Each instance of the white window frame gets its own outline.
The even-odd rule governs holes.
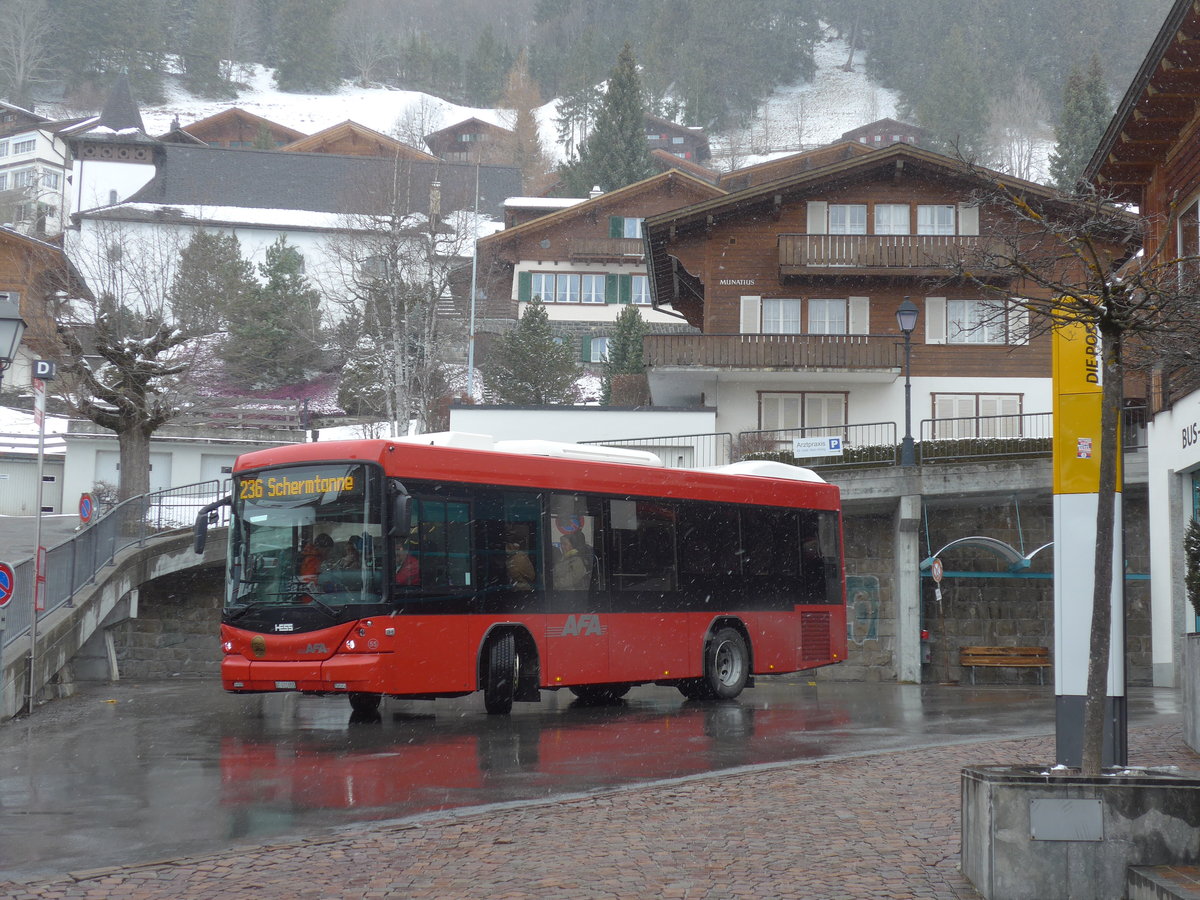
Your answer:
[[[8,172],[0,172],[0,191],[4,191],[7,190]]]
[[[13,155],[28,153],[32,153],[36,150],[37,142],[36,138],[26,138],[19,140],[13,140],[11,143]]]
[[[633,274],[631,281],[631,292],[632,304],[640,306],[647,306],[651,305],[651,301],[648,275],[640,274]]]
[[[9,142],[5,140],[0,142],[0,157],[3,157],[9,155]]]
[[[603,304],[605,300],[606,275],[602,274],[590,273],[582,273],[580,277],[580,287],[581,299],[584,304]]]
[[[917,206],[917,235],[954,235],[956,223],[956,206],[949,204],[923,204]]]
[[[802,303],[801,299],[781,298],[763,298],[761,302],[762,316],[761,333],[768,334],[803,334]]]
[[[623,217],[622,226],[622,237],[628,239],[637,239],[642,237],[642,225],[643,219],[635,217]]]
[[[531,277],[531,287],[530,298],[536,297],[544,304],[555,303],[555,272],[532,272]],[[540,284],[543,290],[538,290]]]
[[[947,440],[974,438],[1016,438],[1022,435],[1023,394],[938,392],[932,395],[934,439]]]
[[[848,398],[845,392],[759,392],[759,428],[764,431],[785,430],[798,430],[804,428],[840,428],[845,427]]]
[[[1003,303],[994,300],[977,298],[948,298],[946,302],[946,343],[953,344],[1002,345],[1007,343]]]
[[[609,337],[594,337],[590,339],[589,361],[599,363],[608,362],[610,339]]]
[[[31,188],[35,186],[37,181],[37,170],[32,167],[11,171],[11,189]]]
[[[808,302],[807,333],[832,335],[849,333],[849,324],[848,303],[845,298],[811,298]]]
[[[877,203],[874,208],[874,234],[879,235],[909,235],[911,227],[910,216],[911,214],[909,204]]]
[[[555,303],[578,304],[580,300],[580,273],[557,273],[555,279]]]
[[[828,234],[865,235],[867,232],[867,204],[835,204],[831,203],[828,207]]]

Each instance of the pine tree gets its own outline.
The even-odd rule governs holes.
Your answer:
[[[328,92],[337,86],[339,79],[335,18],[342,5],[342,0],[282,0],[276,22],[278,32],[276,48],[277,59],[276,81],[280,90],[299,92]]]
[[[603,384],[601,403],[610,406],[613,402],[613,381],[615,377],[643,374],[645,370],[643,359],[643,341],[648,331],[648,327],[636,306],[626,305],[616,319],[614,332],[608,343],[608,359]]]
[[[594,185],[605,191],[613,191],[648,177],[652,171],[645,134],[644,113],[646,107],[636,63],[631,47],[627,42],[622,49],[609,79],[607,90],[596,117],[595,125],[587,139],[580,147],[578,158],[565,164],[561,170],[567,192],[573,196],[585,196]]]
[[[580,368],[569,345],[555,341],[546,309],[538,298],[529,303],[516,326],[504,335],[482,368],[485,396],[494,401],[516,405],[572,404],[577,398],[574,383],[580,374]]]
[[[241,308],[258,287],[250,262],[242,256],[240,244],[236,236],[198,230],[183,249],[172,281],[168,298],[174,320],[189,335],[210,334],[224,328],[231,311]]]
[[[228,310],[228,334],[221,350],[229,375],[253,389],[275,387],[304,379],[318,368],[320,353],[320,295],[303,274],[303,256],[281,237],[267,249],[265,261],[259,267],[259,273],[264,282],[249,293],[242,305]]]
[[[1099,57],[1093,54],[1086,71],[1073,67],[1064,89],[1063,110],[1061,120],[1055,132],[1056,146],[1050,157],[1050,174],[1054,184],[1062,190],[1073,191],[1102,136],[1112,115],[1112,110]]]
[[[507,77],[505,92],[501,102],[510,119],[508,123],[513,133],[507,142],[503,162],[521,169],[523,187],[528,190],[540,176],[545,175],[551,166],[541,140],[536,112],[541,105],[541,98],[536,84],[529,75],[527,52],[522,50]]]

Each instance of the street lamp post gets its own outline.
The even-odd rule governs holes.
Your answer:
[[[906,296],[896,312],[897,323],[904,336],[905,358],[905,433],[901,446],[900,465],[910,467],[916,464],[914,442],[911,429],[911,335],[916,326],[920,309]]]
[[[19,307],[15,301],[6,298],[0,301],[0,388],[2,388],[3,373],[12,363],[15,359],[26,325],[25,321],[21,318]]]

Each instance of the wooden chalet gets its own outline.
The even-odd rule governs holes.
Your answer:
[[[1142,258],[1174,259],[1200,256],[1200,75],[1200,6],[1193,0],[1175,0],[1083,174],[1101,193],[1137,207],[1144,223]],[[1182,633],[1200,631],[1200,623],[1182,588],[1190,574],[1184,549],[1189,525],[1200,518],[1200,440],[1196,439],[1200,417],[1200,367],[1195,365],[1157,372],[1150,380],[1147,403],[1152,419],[1147,431],[1146,489],[1149,500],[1151,656],[1154,685],[1168,687],[1195,686],[1197,676],[1182,645],[1195,639]],[[1185,717],[1185,738],[1193,749],[1200,746],[1195,688]]]
[[[477,244],[479,280],[489,301],[486,316],[509,321],[518,317],[527,302],[536,296],[545,304],[553,326],[560,335],[602,345],[623,304],[637,304],[652,327],[691,330],[676,316],[651,309],[641,230],[644,217],[723,195],[717,186],[672,169],[620,189],[575,202],[482,239]],[[587,351],[582,357],[591,361],[596,355]]]
[[[705,162],[711,155],[707,136],[703,129],[680,125],[669,120],[647,113],[644,117],[645,132],[647,139],[647,147],[651,150],[663,150],[681,159],[699,164]]]
[[[284,152],[307,152],[431,162],[437,162],[437,157],[360,124],[348,120],[318,132],[301,138],[281,148]]]
[[[663,172],[673,169],[683,172],[696,178],[714,184],[718,184],[721,177],[719,173],[702,165],[680,157],[662,149],[655,149],[650,152],[651,164],[657,171]]]
[[[846,153],[844,159],[647,218],[644,228],[653,306],[682,314],[701,334],[649,336],[644,350],[655,405],[717,405],[719,431],[843,426],[848,423],[898,423],[897,409],[903,410],[903,340],[895,315],[905,297],[915,301],[921,312],[911,339],[914,420],[1047,412],[1051,409],[1049,339],[1029,333],[1026,315],[1015,306],[1005,322],[992,313],[987,328],[977,327],[993,307],[971,285],[947,281],[950,259],[979,246],[988,224],[970,198],[981,182],[952,159],[903,143],[878,150]],[[1006,178],[1016,189],[1047,199],[1054,194],[1041,186]]]
[[[242,109],[234,107],[184,126],[180,130],[211,147],[228,148],[250,148],[261,147],[265,149],[279,148],[296,141],[305,136],[302,132],[261,117]],[[265,142],[271,146],[262,147]]]
[[[474,117],[472,117],[424,136],[425,142],[435,156],[450,162],[470,163],[495,161],[504,145],[513,137],[514,131]]]
[[[905,143],[920,146],[926,142],[928,133],[926,129],[890,118],[883,118],[843,133],[841,140],[857,142],[876,149],[895,143]]]

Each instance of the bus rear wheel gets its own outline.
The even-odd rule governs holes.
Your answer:
[[[518,661],[514,636],[508,632],[489,641],[484,677],[484,705],[488,714],[503,715],[510,714],[516,690]]]
[[[731,699],[738,696],[746,686],[750,672],[750,662],[748,646],[742,634],[735,629],[726,627],[718,630],[706,648],[704,682],[710,697],[717,699]]]

